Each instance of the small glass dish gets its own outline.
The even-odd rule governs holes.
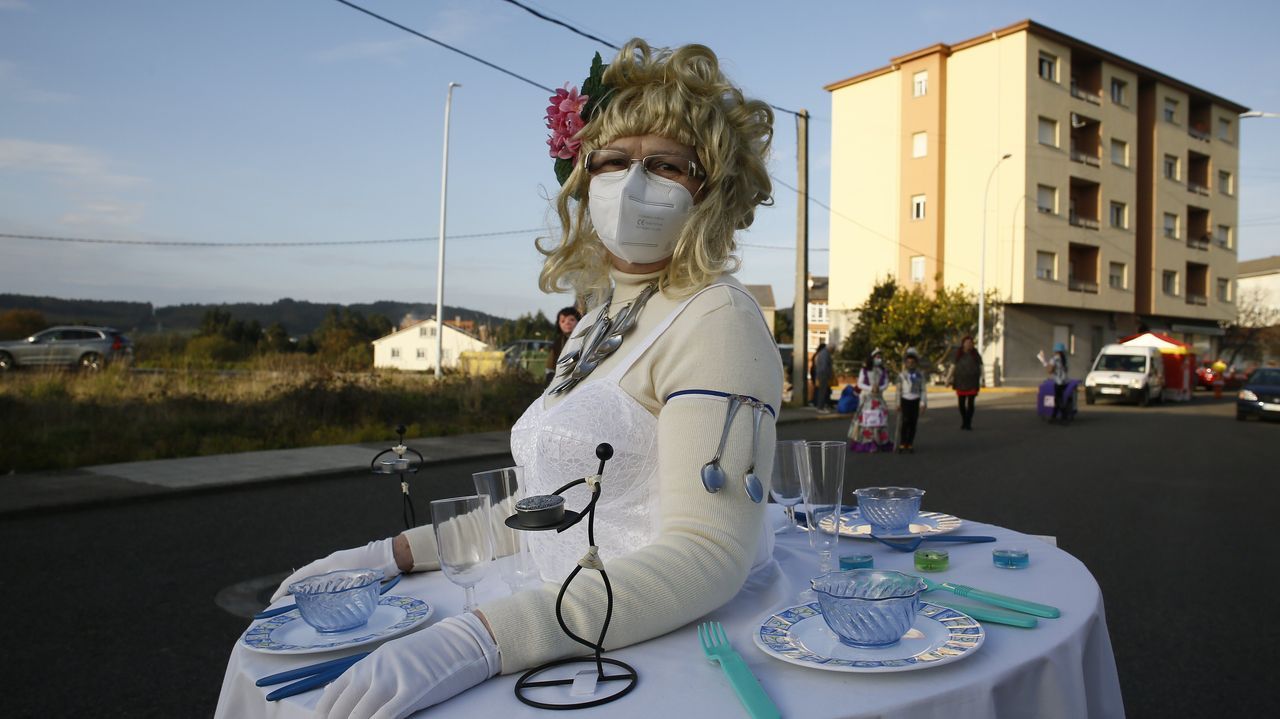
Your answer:
[[[1029,553],[1027,549],[1018,547],[1019,548],[998,548],[993,551],[993,565],[999,568],[1010,569],[1026,569],[1029,565]]]
[[[367,623],[379,601],[380,586],[385,574],[380,570],[362,568],[335,571],[306,578],[292,584],[288,588],[296,603],[304,621],[319,632],[330,633],[346,631],[360,627]]]
[[[870,524],[871,534],[875,536],[887,536],[909,532],[911,522],[918,516],[924,490],[902,487],[869,487],[855,490],[861,517]]]
[[[811,580],[811,585],[818,598],[824,621],[844,644],[858,648],[880,648],[894,645],[910,630],[920,605],[920,595],[926,588],[925,582],[918,577],[891,570],[856,569],[827,573]]]

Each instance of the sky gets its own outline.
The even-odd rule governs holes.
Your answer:
[[[449,152],[445,303],[509,317],[537,310],[552,313],[571,299],[538,291],[535,237],[547,235],[555,181],[543,117],[549,93],[366,16],[333,0],[225,0],[221,2],[0,0],[0,233],[116,240],[227,243],[324,242],[434,237],[438,234],[445,95],[448,82],[455,82]],[[1251,108],[1280,113],[1280,46],[1274,42],[1280,4],[1269,0],[1098,2],[834,2],[523,0],[525,4],[617,45],[636,35],[663,47],[699,41],[717,52],[727,74],[749,94],[786,109],[810,111],[810,190],[814,199],[829,204],[831,104],[823,85],[887,64],[890,58],[938,42],[955,43],[1027,17]],[[188,247],[69,243],[0,238],[0,292],[156,303],[270,301],[284,297],[322,302],[435,301],[438,247],[435,242],[316,247]],[[597,50],[608,60],[612,51],[500,0],[361,0],[364,7],[551,88],[582,81]],[[1280,118],[1241,121],[1239,259],[1280,255]],[[742,282],[771,285],[781,307],[792,304],[797,195],[777,184],[775,200],[741,236]],[[770,169],[777,179],[796,185],[796,134],[793,116],[779,112]],[[810,204],[810,270],[826,274],[829,219],[826,209]]]

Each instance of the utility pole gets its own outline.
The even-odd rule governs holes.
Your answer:
[[[794,406],[804,406],[808,401],[807,376],[807,325],[808,283],[808,129],[809,114],[802,108],[797,114],[797,145],[798,179],[795,295],[793,313],[792,402]]]
[[[442,380],[443,318],[444,296],[444,274],[446,222],[448,165],[449,132],[452,92],[455,87],[460,87],[460,83],[450,82],[447,91],[444,127],[441,197],[439,232],[438,242],[436,336],[435,381]]]

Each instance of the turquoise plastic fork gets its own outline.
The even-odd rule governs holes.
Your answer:
[[[765,692],[740,655],[733,648],[720,622],[707,622],[698,626],[699,637],[704,653],[708,660],[719,663],[741,702],[753,719],[780,719],[781,715],[776,706]]]

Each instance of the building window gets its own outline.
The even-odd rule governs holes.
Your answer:
[[[1164,213],[1163,218],[1164,222],[1163,227],[1164,237],[1171,239],[1179,239],[1179,225],[1180,219],[1178,215],[1170,213]]]
[[[390,354],[391,358],[400,358],[400,348],[390,348]]]
[[[926,132],[917,132],[912,135],[912,158],[921,158],[927,156],[927,147],[928,145]]]
[[[1162,289],[1164,294],[1174,296],[1178,295],[1178,272],[1165,269],[1162,276]]]
[[[424,337],[428,336],[428,328],[425,326],[421,326],[419,329],[419,336]]]
[[[1127,204],[1120,202],[1112,201],[1110,204],[1110,223],[1112,227],[1120,229],[1127,229]]]
[[[1180,174],[1180,160],[1177,156],[1165,154],[1163,161],[1163,173],[1165,178],[1173,180],[1179,180]]]
[[[1037,251],[1036,256],[1036,277],[1043,280],[1054,281],[1056,273],[1056,254],[1051,252]]]
[[[1047,214],[1057,214],[1057,197],[1056,188],[1045,185],[1037,185],[1037,208],[1039,212]]]
[[[1216,226],[1215,241],[1219,246],[1225,249],[1230,249],[1232,245],[1231,240],[1231,226],[1220,224]]]
[[[910,258],[910,276],[913,283],[919,284],[925,281],[925,256],[914,256]]]
[[[1111,163],[1118,166],[1129,167],[1129,148],[1127,142],[1115,139],[1111,139]]]
[[[1163,107],[1163,117],[1166,122],[1173,124],[1178,124],[1177,117],[1179,104],[1177,100],[1165,97]]]
[[[1229,279],[1222,278],[1218,278],[1216,282],[1217,286],[1217,299],[1224,302],[1230,302],[1231,300],[1230,289],[1231,283]]]
[[[1109,287],[1113,289],[1123,290],[1127,287],[1126,268],[1125,263],[1111,262],[1109,265]]]
[[[1232,127],[1232,123],[1230,119],[1219,116],[1217,124],[1217,134],[1219,139],[1225,141],[1230,142],[1232,139],[1231,133]]]
[[[913,97],[921,97],[927,95],[928,81],[928,75],[927,71],[920,71],[913,74]]]
[[[828,324],[828,305],[825,303],[808,303],[808,322],[815,324]]]
[[[1058,122],[1055,120],[1041,116],[1038,121],[1038,140],[1040,144],[1056,147],[1058,146]]]
[[[1218,188],[1221,194],[1228,195],[1233,195],[1233,188],[1232,175],[1229,171],[1219,170],[1218,173]]]
[[[423,348],[416,348],[416,359],[424,359],[426,356],[426,350]]]
[[[926,195],[915,195],[911,197],[911,216],[912,220],[921,220],[925,218],[926,214]]]
[[[1126,107],[1128,106],[1127,87],[1128,83],[1122,80],[1112,77],[1110,86],[1111,90],[1111,99],[1114,104]]]
[[[1038,73],[1041,78],[1055,83],[1058,81],[1057,60],[1055,56],[1045,52],[1039,52]]]

